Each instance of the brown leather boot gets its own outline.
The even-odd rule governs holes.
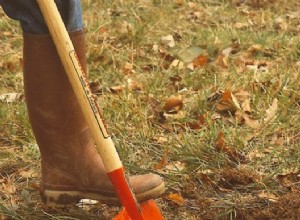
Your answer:
[[[41,153],[41,193],[43,201],[46,205],[59,207],[78,202],[82,198],[97,200],[109,204],[118,204],[119,202],[112,186],[106,174],[101,158],[97,152],[89,130],[62,65],[53,42],[49,35],[37,35],[24,33],[24,84],[25,94],[31,125]],[[134,193],[139,201],[147,200],[151,198],[155,198],[162,194],[165,189],[165,184],[160,176],[153,174],[145,174],[147,175],[134,176],[130,177],[129,181]],[[86,68],[85,55],[85,35],[84,30],[70,33],[70,35],[80,61],[84,69]]]

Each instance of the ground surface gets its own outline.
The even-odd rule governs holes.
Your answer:
[[[87,36],[89,80],[125,165],[130,174],[153,172],[161,174],[167,182],[167,193],[157,201],[166,219],[206,220],[211,219],[300,219],[300,143],[300,106],[299,79],[300,57],[300,4],[298,0],[240,0],[225,1],[217,0],[195,1],[175,0],[169,1],[155,0],[102,1],[86,0],[83,5]],[[40,156],[28,121],[22,82],[22,34],[17,22],[9,20],[0,9],[0,125],[0,219],[111,219],[118,211],[118,207],[109,207],[103,204],[72,208],[65,210],[49,210],[42,205],[39,196],[39,168]]]

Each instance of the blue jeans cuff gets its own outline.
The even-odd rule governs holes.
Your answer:
[[[24,32],[38,34],[48,34],[49,32],[46,24],[38,6],[35,0],[0,0],[0,4],[7,15],[11,18],[19,21]],[[63,20],[68,31],[71,32],[83,29],[84,28],[82,16],[82,11],[81,4],[80,0],[55,0],[56,3]]]

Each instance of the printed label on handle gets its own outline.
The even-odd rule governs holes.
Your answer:
[[[77,56],[76,52],[74,50],[69,53],[69,54],[78,77],[83,88],[85,94],[89,102],[91,108],[97,121],[98,127],[99,127],[104,138],[106,139],[110,137],[109,133],[108,135],[106,124],[105,124],[101,114],[100,113],[99,108],[95,99],[94,98],[89,86],[88,82],[82,67]]]

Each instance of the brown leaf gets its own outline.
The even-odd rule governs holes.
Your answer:
[[[201,55],[199,56],[193,60],[193,65],[194,69],[199,67],[203,67],[207,64],[208,60],[208,56],[206,55]]]
[[[187,124],[188,127],[193,130],[197,130],[200,129],[206,124],[205,117],[203,114],[201,114],[197,116],[196,120],[192,121],[188,123]]]
[[[139,83],[135,81],[131,80],[133,79],[128,79],[126,85],[123,85],[113,86],[108,89],[113,93],[119,93],[126,89],[127,87],[129,91],[138,91],[142,90],[142,88],[143,86]]]
[[[229,65],[229,56],[231,52],[234,49],[230,47],[225,49],[217,56],[217,57],[215,61],[215,63],[219,66],[227,69]]]
[[[218,136],[216,142],[216,149],[219,151],[223,151],[225,147],[224,137],[224,133],[220,131],[218,134]]]
[[[262,199],[265,199],[271,202],[276,202],[278,201],[278,197],[274,194],[270,192],[264,191],[262,191],[262,192],[258,194],[258,197]]]
[[[239,22],[237,22],[234,24],[234,28],[239,29],[241,29],[249,27],[249,23],[243,22],[245,23]]]
[[[122,70],[125,75],[132,73],[134,73],[133,66],[135,66],[131,63],[127,62],[126,61],[122,69]]]
[[[104,34],[108,32],[108,28],[106,27],[100,27],[98,30],[99,35],[100,34]]]
[[[237,90],[233,92],[233,94],[236,98],[240,104],[241,108],[243,111],[243,112],[247,113],[251,113],[250,100],[250,93],[247,91],[240,89],[241,90]]]
[[[274,134],[272,138],[271,143],[272,144],[279,146],[282,146],[284,143],[284,137],[282,135],[278,134]]]
[[[180,206],[183,206],[185,204],[185,200],[182,196],[177,193],[170,193],[167,197],[167,199]]]
[[[10,37],[14,35],[13,32],[9,31],[3,31],[2,34],[2,36],[5,36]]]
[[[25,179],[35,177],[37,176],[37,172],[36,174],[35,171],[31,169],[22,169],[18,171],[18,175],[23,178],[27,178]]]
[[[239,72],[241,72],[245,71],[245,68],[254,70],[258,70],[259,63],[256,63],[258,62],[254,60],[254,56],[258,53],[263,53],[263,50],[261,45],[256,44],[251,46],[245,51],[241,52],[235,60],[234,62],[236,67]]]
[[[118,93],[124,90],[126,87],[125,85],[120,85],[118,86],[114,86],[110,87],[110,91],[113,93]]]
[[[166,122],[171,122],[179,120],[186,118],[186,112],[184,111],[171,111],[168,113],[163,113],[163,115],[166,120]],[[177,125],[183,128],[185,128],[185,126],[181,124],[179,124]]]
[[[166,164],[165,168],[167,169],[165,170],[174,171],[181,171],[185,169],[186,168],[186,164],[184,162],[178,161],[173,161],[175,162],[171,162],[167,164]]]
[[[169,69],[169,68],[171,64],[175,59],[174,56],[173,56],[168,53],[163,51],[164,50],[159,50],[159,54],[162,59],[163,59],[161,65],[161,67],[165,69]]]
[[[274,28],[279,31],[286,31],[288,29],[288,25],[286,21],[286,20],[281,17],[277,18],[276,18],[274,22]]]
[[[154,167],[156,170],[161,169],[165,167],[168,161],[168,157],[170,153],[170,150],[166,150],[164,155],[161,159],[159,163],[154,166]]]
[[[169,113],[172,112],[172,113],[176,113],[183,108],[183,98],[180,94],[179,96],[172,96],[167,99],[163,108],[164,110],[165,111]]]
[[[243,116],[245,120],[245,124],[246,124],[250,127],[254,129],[261,129],[267,125],[271,120],[275,118],[278,107],[278,100],[275,98],[272,103],[272,104],[266,111],[266,113],[265,118],[257,120],[253,119],[252,119],[247,115],[246,114],[244,115]]]
[[[17,189],[12,180],[7,178],[8,179],[6,179],[2,182],[1,191],[5,192],[6,193],[11,194],[15,193]]]
[[[90,84],[90,88],[93,94],[98,95],[102,94],[103,92],[101,84],[98,82],[91,82]]]
[[[203,172],[200,172],[196,175],[199,175],[199,179],[200,178],[202,183],[213,186],[216,186],[216,183],[212,181],[208,174],[207,174]]]
[[[222,96],[218,103],[216,107],[217,112],[226,114],[230,113],[230,114],[234,115],[235,112],[239,109],[240,109],[240,106],[237,100],[234,95],[233,95],[231,91],[227,90],[222,94]]]

